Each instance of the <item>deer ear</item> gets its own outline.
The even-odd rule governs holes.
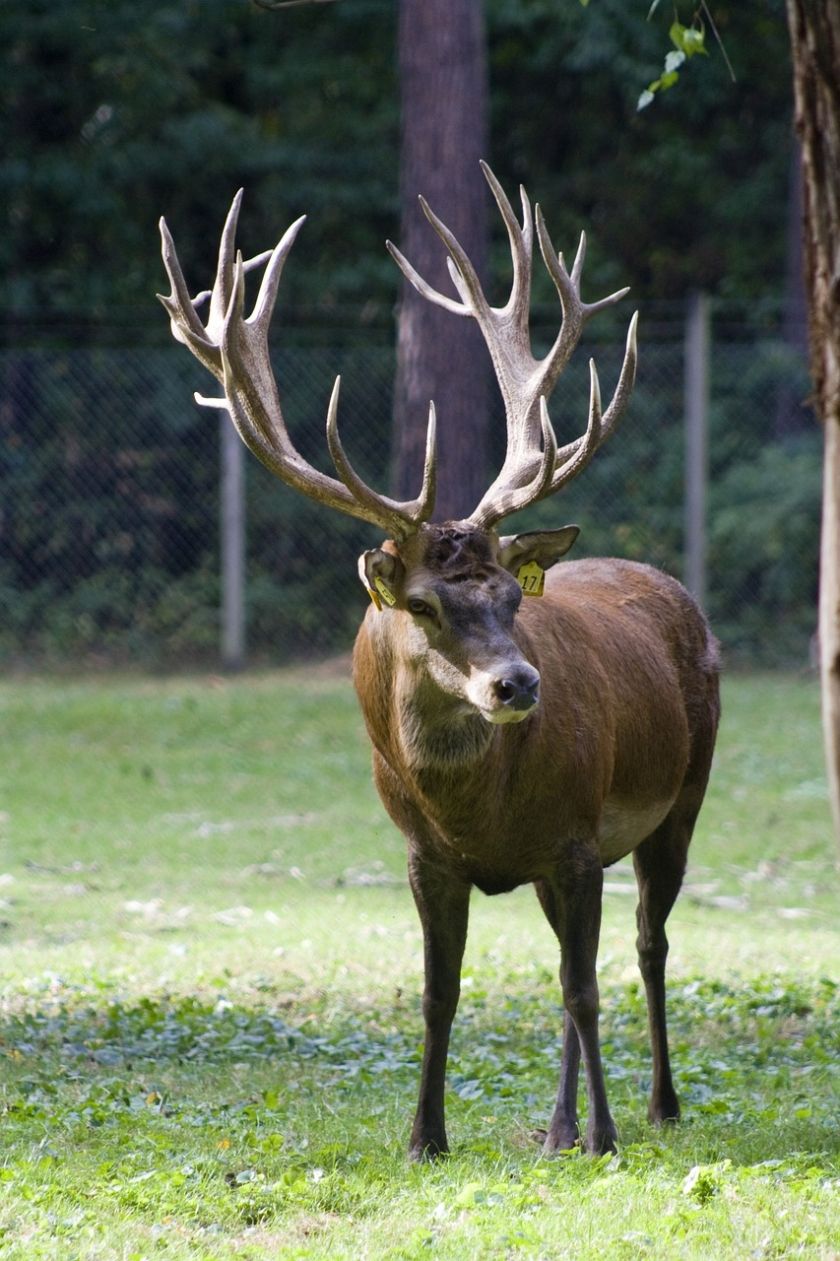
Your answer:
[[[393,607],[397,602],[398,594],[404,575],[404,566],[399,557],[390,552],[377,548],[365,552],[359,557],[358,566],[359,577],[377,609],[382,609],[383,605]]]
[[[499,538],[498,564],[514,574],[524,565],[534,562],[544,571],[550,568],[572,547],[581,530],[574,524],[550,531],[537,531],[503,537]]]

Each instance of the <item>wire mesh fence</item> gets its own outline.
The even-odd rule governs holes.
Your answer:
[[[5,661],[88,662],[93,658],[161,665],[217,660],[220,624],[219,415],[195,406],[192,391],[208,389],[202,369],[178,346],[137,349],[16,347],[0,351],[0,649]],[[710,355],[709,464],[706,534],[708,611],[730,657],[760,664],[806,662],[816,619],[821,435],[802,402],[809,391],[804,360],[769,326],[728,325],[718,313],[713,323]],[[634,400],[620,430],[576,484],[513,521],[512,529],[576,521],[584,528],[576,554],[610,554],[645,560],[683,577],[685,534],[684,346],[679,325],[644,340]],[[367,599],[356,577],[357,553],[376,542],[370,527],[322,509],[279,484],[248,456],[246,484],[247,551],[245,597],[248,658],[286,662],[295,657],[347,649]],[[303,455],[327,470],[323,418],[335,374],[341,371],[343,434],[360,473],[376,487],[388,487],[394,352],[384,343],[338,349],[301,345],[275,357],[286,420]],[[563,378],[551,408],[561,442],[580,432],[588,389],[587,357],[580,353]],[[595,349],[605,388],[617,375],[622,348],[608,344]]]

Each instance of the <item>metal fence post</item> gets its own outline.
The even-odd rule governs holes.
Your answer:
[[[221,582],[221,660],[223,669],[233,671],[243,668],[245,661],[245,522],[244,447],[226,411],[220,413],[220,451],[221,473],[220,482]]]
[[[690,296],[687,311],[685,333],[685,365],[684,388],[685,444],[684,582],[701,606],[705,605],[707,590],[706,560],[707,556],[707,519],[709,372],[710,337],[710,307],[708,294],[697,292]]]

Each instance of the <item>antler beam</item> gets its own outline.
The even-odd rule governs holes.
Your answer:
[[[591,304],[583,302],[579,293],[587,240],[582,232],[571,273],[553,246],[538,205],[533,216],[525,189],[520,189],[523,216],[521,226],[501,186],[486,163],[480,163],[505,225],[512,255],[513,277],[509,300],[503,308],[490,307],[472,263],[455,236],[420,197],[424,213],[447,249],[449,271],[460,302],[433,289],[391,242],[387,246],[402,272],[422,296],[455,314],[475,318],[487,345],[505,406],[507,429],[507,453],[500,472],[468,519],[482,528],[491,528],[504,517],[558,490],[584,467],[615,428],[629,398],[635,378],[637,312],[630,321],[623,364],[614,395],[606,411],[602,410],[600,388],[594,362],[590,360],[590,396],[588,428],[582,436],[558,449],[545,404],[578,342],[585,324],[593,315],[617,302],[629,291],[625,288]],[[563,322],[553,345],[543,360],[533,357],[529,328],[533,243],[535,223],[542,258],[559,294]]]
[[[340,481],[324,474],[308,463],[295,448],[283,417],[268,346],[268,333],[284,264],[305,218],[301,217],[290,226],[275,249],[245,262],[235,248],[235,237],[242,196],[241,190],[234,199],[221,236],[217,270],[206,324],[202,324],[197,308],[207,300],[207,291],[191,299],[168,227],[161,218],[162,256],[172,289],[168,296],[158,295],[170,317],[173,336],[184,343],[221,384],[225,397],[210,399],[197,394],[195,399],[204,406],[227,409],[242,440],[274,475],[314,500],[379,526],[398,541],[415,532],[431,515],[434,504],[436,460],[434,408],[430,408],[423,484],[418,498],[400,503],[370,489],[353,469],[338,436],[337,413],[340,378],[336,379],[328,409],[327,441]],[[265,264],[265,270],[253,311],[245,317],[245,272]]]

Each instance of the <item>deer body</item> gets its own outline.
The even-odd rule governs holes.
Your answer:
[[[359,558],[359,574],[373,601],[359,632],[354,653],[354,680],[373,748],[374,779],[386,808],[407,839],[409,878],[423,929],[425,1047],[410,1152],[421,1159],[445,1152],[444,1090],[448,1040],[457,1004],[471,888],[494,894],[531,882],[558,941],[565,1013],[560,1084],[545,1140],[548,1152],[569,1148],[578,1140],[577,1085],[582,1061],[589,1095],[585,1148],[596,1153],[613,1149],[616,1133],[607,1102],[599,1045],[596,964],[604,867],[632,852],[639,891],[637,949],[647,999],[653,1068],[649,1118],[660,1123],[680,1114],[669,1066],[665,1013],[666,920],[681,885],[689,842],[707,781],[719,716],[716,646],[700,610],[677,582],[645,566],[614,560],[572,562],[553,568],[575,541],[577,526],[502,537],[495,528],[507,516],[553,493],[582,470],[615,428],[632,390],[636,363],[636,317],[630,323],[621,374],[605,410],[593,362],[586,433],[558,447],[546,402],[588,319],[626,291],[587,305],[579,295],[586,240],[583,236],[570,272],[554,249],[538,206],[534,215],[523,189],[521,225],[493,174],[482,165],[508,232],[513,264],[512,294],[502,309],[489,306],[470,261],[450,231],[421,203],[449,254],[450,273],[459,301],[432,289],[394,247],[388,247],[406,276],[429,300],[477,321],[490,352],[506,410],[507,454],[498,475],[467,520],[433,525],[436,415],[430,410],[423,484],[417,499],[399,503],[370,489],[352,468],[337,433],[338,380],[327,413],[327,442],[339,480],[318,471],[296,451],[284,422],[268,349],[268,330],[282,268],[303,220],[292,225],[273,252],[244,263],[233,248],[240,198],[235,199],[223,232],[213,293],[190,299],[169,231],[162,221],[163,254],[173,291],[163,299],[174,333],[219,380],[225,397],[200,402],[226,408],[245,443],[271,471],[300,493],[378,526],[387,540]],[[559,295],[564,317],[556,341],[543,359],[533,357],[528,330],[534,228],[543,259]],[[266,263],[253,313],[244,316],[245,273]],[[545,578],[545,594],[523,600],[523,591],[539,590]],[[197,311],[211,297],[206,325]]]
[[[376,782],[387,808],[405,832],[408,810],[423,813],[425,845],[460,876],[487,893],[503,892],[545,876],[562,855],[563,844],[577,835],[593,842],[604,867],[629,854],[668,814],[682,787],[696,733],[691,727],[711,719],[714,655],[705,621],[682,588],[654,569],[616,561],[571,561],[550,573],[544,599],[524,601],[515,619],[512,639],[523,656],[540,674],[540,702],[526,722],[491,724],[442,687],[405,651],[406,628],[397,616],[381,617],[371,608],[358,635],[354,655],[355,686],[375,754]]]
[[[544,598],[526,600],[513,615],[494,617],[508,574],[486,560],[488,536],[445,527],[425,527],[426,553],[394,585],[398,603],[387,616],[370,609],[356,639],[354,681],[373,748],[374,779],[388,813],[407,838],[411,882],[426,941],[425,1061],[411,1150],[416,1156],[448,1150],[443,1115],[443,1086],[449,1030],[456,1010],[470,887],[495,895],[532,882],[561,946],[561,974],[567,1010],[579,1004],[590,1107],[587,1147],[598,1152],[611,1148],[615,1138],[599,1066],[595,969],[603,868],[635,850],[640,887],[639,956],[649,986],[655,1075],[650,1114],[655,1122],[677,1117],[678,1107],[668,1065],[664,1010],[665,919],[681,884],[690,837],[707,782],[719,713],[716,645],[698,608],[679,584],[647,566],[611,560],[569,562],[548,573]],[[466,697],[475,673],[498,681],[516,673],[522,661],[539,674],[539,703],[519,721],[489,721]],[[562,1088],[545,1142],[550,1150],[570,1147],[576,1137],[577,1027],[567,1019]],[[440,626],[432,636],[404,606],[419,583],[425,594],[434,589],[441,623],[454,608],[461,621],[453,638]],[[439,537],[460,534],[462,552],[449,577],[446,562],[429,566]],[[493,595],[482,602],[479,589],[489,585]]]

